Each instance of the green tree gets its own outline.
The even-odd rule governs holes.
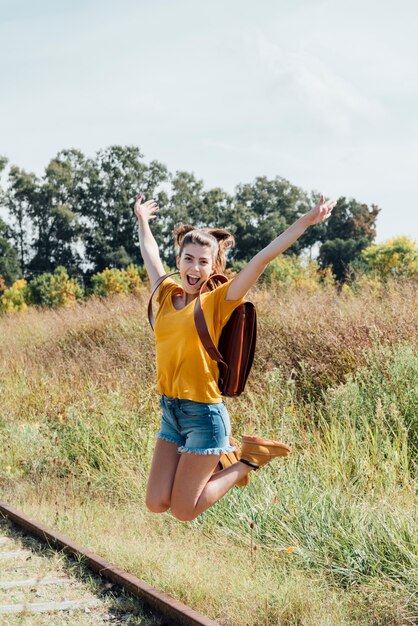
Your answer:
[[[35,226],[35,253],[28,268],[35,273],[52,271],[59,266],[65,266],[72,276],[81,274],[82,258],[78,248],[80,244],[81,228],[79,221],[78,208],[79,195],[84,176],[85,158],[81,152],[74,150],[66,150],[59,153],[48,165],[39,189],[38,200],[31,212],[32,221]]]
[[[237,244],[233,256],[235,260],[247,260],[268,244],[282,232],[301,215],[309,209],[309,199],[306,193],[283,178],[279,177],[270,180],[265,177],[258,177],[253,184],[246,184],[238,185],[233,200],[233,206],[230,212],[229,217],[231,228],[236,237]],[[310,243],[301,239],[292,246],[287,252],[288,254],[297,253]]]
[[[385,280],[391,277],[395,277],[418,278],[418,249],[416,243],[407,237],[403,236],[389,240],[381,244],[377,244],[369,246],[362,251],[361,260],[365,268],[366,272],[377,275],[380,279]]]
[[[5,223],[0,218],[0,274],[4,279],[5,283],[9,286],[17,279],[20,274],[20,269],[16,250],[12,246],[9,240],[8,229]]]
[[[81,217],[86,260],[89,265],[89,276],[108,267],[124,267],[137,261],[139,254],[136,223],[133,213],[133,206],[139,192],[146,198],[154,197],[157,187],[168,179],[168,174],[165,166],[154,160],[148,167],[141,161],[142,155],[138,148],[130,146],[116,146],[98,152],[94,159],[89,159],[86,164],[84,185],[80,192],[78,209]],[[161,192],[156,195],[161,204],[165,204],[166,196]],[[161,226],[157,226],[157,231],[161,231]]]
[[[350,268],[354,261],[359,258],[361,251],[371,244],[376,235],[376,221],[380,209],[374,205],[369,208],[366,204],[362,204],[353,199],[349,200],[341,196],[329,219],[324,225],[320,234],[321,245],[318,260],[322,267],[331,266],[336,279],[341,282],[349,277]]]
[[[18,279],[8,288],[0,291],[0,312],[11,313],[25,311],[27,308],[27,298],[28,294],[27,283],[26,279]]]
[[[76,211],[81,175],[84,163],[84,156],[79,151],[62,151],[49,164],[42,179],[15,166],[11,168],[9,175],[9,185],[4,202],[11,220],[10,229],[19,257],[19,261],[25,275],[34,276],[46,271],[51,271],[59,265],[65,265],[72,274],[80,274],[82,258],[77,248],[81,231]]]
[[[42,306],[55,307],[72,305],[83,297],[83,290],[75,279],[69,277],[65,267],[59,266],[51,273],[47,272],[39,275],[29,282],[27,289],[28,295],[28,303]]]
[[[4,156],[0,155],[0,173],[4,170],[8,162],[8,159]]]
[[[2,204],[5,208],[8,214],[10,239],[18,255],[18,262],[24,275],[32,255],[32,239],[31,235],[32,231],[32,224],[29,216],[30,208],[36,192],[38,182],[36,178],[35,174],[25,172],[14,165],[10,170],[8,177],[8,181],[9,185],[4,194],[2,200]]]

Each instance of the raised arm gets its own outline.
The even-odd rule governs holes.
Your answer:
[[[158,209],[158,205],[153,199],[141,204],[143,196],[139,195],[134,207],[134,211],[138,221],[138,230],[141,254],[143,258],[152,287],[158,278],[166,273],[161,260],[157,243],[150,228],[149,221],[156,218],[154,214]]]
[[[241,299],[256,282],[261,274],[270,262],[282,253],[294,243],[305,231],[310,226],[324,221],[329,218],[332,210],[335,206],[336,202],[332,200],[326,201],[322,193],[318,205],[301,217],[286,230],[252,258],[230,283],[226,299],[229,300]]]

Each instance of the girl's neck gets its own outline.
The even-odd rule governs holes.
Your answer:
[[[195,294],[190,294],[184,291],[182,295],[182,299],[184,306],[186,306],[191,302],[197,298],[197,293]]]
[[[183,293],[180,293],[175,296],[175,301],[173,297],[173,302],[176,309],[180,310],[185,307],[191,302],[196,299],[197,295],[191,294],[186,293],[188,292],[183,291]]]

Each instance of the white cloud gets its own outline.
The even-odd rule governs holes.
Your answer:
[[[361,93],[352,83],[340,76],[311,52],[301,47],[289,50],[271,41],[264,33],[259,30],[256,39],[256,43],[260,60],[276,82],[276,90],[284,97],[296,99],[300,108],[314,115],[318,123],[342,134],[348,134],[358,120],[375,122],[384,118],[385,114],[383,107],[377,102]]]

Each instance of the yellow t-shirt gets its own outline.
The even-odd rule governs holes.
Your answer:
[[[195,326],[194,317],[195,299],[180,310],[175,309],[172,299],[174,292],[182,292],[181,286],[169,277],[160,286],[157,300],[160,304],[155,321],[156,354],[157,358],[157,388],[160,393],[173,398],[186,399],[210,404],[220,402],[222,397],[217,384],[219,373],[217,362],[210,358],[201,342]],[[201,295],[202,307],[210,334],[216,346],[223,328],[233,311],[243,300],[226,301],[225,299],[231,280],[213,290]]]

